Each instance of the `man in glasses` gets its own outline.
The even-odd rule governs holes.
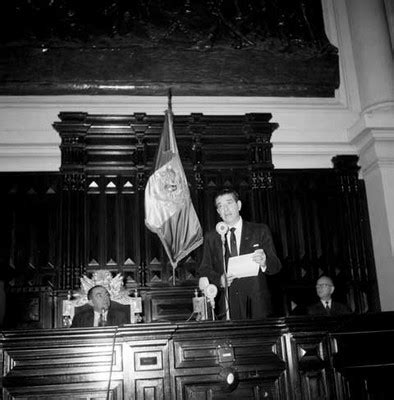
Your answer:
[[[332,299],[332,295],[335,289],[333,281],[330,277],[326,276],[321,276],[316,283],[316,291],[318,298],[319,296],[320,301],[308,307],[307,311],[309,315],[333,316],[351,313],[352,312],[348,306],[344,304],[337,302]]]

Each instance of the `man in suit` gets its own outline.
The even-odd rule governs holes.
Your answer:
[[[117,326],[130,323],[130,307],[127,305],[123,305],[110,300],[110,295],[106,288],[100,285],[96,285],[89,290],[87,295],[89,303],[83,306],[76,308],[71,327],[86,327],[109,326]]]
[[[226,189],[215,195],[215,206],[222,220],[228,227],[225,240],[226,251],[225,256],[225,265],[227,266],[229,256],[250,254],[253,261],[258,264],[258,276],[239,278],[224,271],[223,254],[223,247],[221,235],[215,230],[208,232],[204,238],[203,255],[199,270],[199,277],[208,277],[209,281],[220,288],[218,299],[218,317],[224,317],[229,308],[230,318],[234,320],[241,319],[262,319],[269,315],[271,308],[270,294],[265,276],[278,273],[281,268],[281,264],[277,256],[269,228],[265,225],[244,221],[240,215],[242,204],[236,191]],[[228,300],[226,305],[225,297],[226,287],[228,288]]]
[[[320,301],[308,307],[307,311],[309,315],[333,316],[351,313],[352,312],[348,306],[344,304],[337,302],[332,299],[332,295],[335,289],[335,287],[331,278],[327,276],[322,276],[317,280],[316,287],[316,291]]]

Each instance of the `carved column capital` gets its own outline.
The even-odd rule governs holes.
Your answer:
[[[85,185],[86,177],[84,173],[68,173],[70,172],[63,174],[63,190],[70,191],[84,191],[85,187]]]

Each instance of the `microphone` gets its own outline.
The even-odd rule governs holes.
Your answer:
[[[209,281],[207,277],[202,277],[200,278],[199,279],[199,288],[201,292],[205,293],[205,291],[209,284]]]
[[[225,235],[228,231],[229,227],[228,226],[225,222],[221,221],[216,224],[216,231],[222,238],[223,239]]]
[[[205,296],[211,308],[212,314],[212,320],[215,320],[215,298],[218,292],[216,285],[212,284],[210,284],[206,287],[205,292]]]
[[[212,300],[216,297],[218,290],[215,284],[210,284],[208,278],[206,277],[201,277],[199,280],[199,288],[202,293],[210,300]]]
[[[221,236],[222,246],[222,254],[223,262],[222,260],[223,273],[225,285],[225,296],[226,316],[226,320],[230,320],[229,310],[228,297],[228,288],[226,276],[227,276],[226,265],[225,254],[226,250],[225,245],[225,240],[226,242],[225,236],[229,229],[228,225],[225,222],[221,221],[216,224],[216,232]]]
[[[214,309],[214,299],[216,296],[218,292],[217,286],[213,284],[209,284],[206,288],[205,290],[205,294]]]
[[[215,304],[214,299],[216,296],[218,292],[216,285],[212,284],[210,284],[208,278],[206,277],[201,277],[199,280],[199,287],[202,292],[207,299],[210,304],[211,304],[212,308],[215,308]]]

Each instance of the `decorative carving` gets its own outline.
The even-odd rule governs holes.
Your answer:
[[[195,94],[266,95],[333,96],[339,81],[337,50],[329,42],[325,34],[321,2],[298,0],[258,1],[254,0],[232,1],[197,0],[182,2],[170,0],[156,2],[148,1],[129,2],[104,0],[93,7],[90,2],[45,1],[41,2],[7,0],[1,3],[0,11],[10,28],[5,31],[2,40],[8,51],[4,51],[0,72],[2,77],[0,92],[7,94],[81,93],[90,94],[107,93],[162,94],[170,85],[186,95]],[[274,68],[275,74],[268,73]]]
[[[63,175],[63,190],[70,191],[83,191],[85,188],[85,182],[86,178],[84,174],[82,173],[67,173]]]
[[[129,297],[128,292],[123,285],[123,277],[119,272],[114,278],[110,271],[106,270],[98,270],[93,273],[91,278],[85,275],[80,278],[81,286],[81,290],[75,293],[75,305],[78,306],[85,304],[88,301],[87,296],[88,291],[93,287],[97,285],[100,285],[106,288],[108,291],[112,300],[122,303],[124,303],[124,299]]]
[[[146,165],[146,154],[145,135],[148,128],[148,124],[146,122],[146,113],[134,113],[134,120],[130,127],[137,141],[136,147],[136,151],[134,155],[134,164],[140,167]]]
[[[85,132],[77,131],[70,133],[67,129],[64,133],[62,137],[62,142],[60,147],[62,155],[62,162],[61,169],[65,171],[69,169],[75,170],[81,167],[84,162],[85,151],[85,147],[84,138]],[[81,130],[85,131],[87,127],[81,126]]]
[[[341,191],[350,193],[359,191],[359,184],[358,173],[361,168],[357,165],[358,161],[358,156],[354,155],[341,155],[332,158],[334,169],[338,174],[338,180],[339,186]]]
[[[194,172],[194,181],[196,190],[203,190],[204,186],[204,180],[203,180],[201,172],[197,169]]]
[[[262,3],[250,0],[242,2],[233,2],[232,6],[222,1],[204,0],[177,2],[172,0],[158,3],[146,2],[126,3],[118,1],[104,1],[96,8],[91,8],[89,3],[60,3],[56,2],[33,4],[28,0],[21,0],[17,7],[11,2],[5,2],[2,12],[9,20],[11,28],[6,33],[5,40],[32,40],[36,38],[43,42],[56,39],[62,41],[79,40],[91,42],[101,37],[107,38],[128,39],[129,43],[134,43],[143,36],[145,41],[151,45],[175,42],[186,39],[189,45],[202,50],[214,47],[220,44],[237,49],[254,46],[273,49],[278,45],[284,52],[306,47],[312,52],[323,51],[329,44],[325,36],[320,6],[310,1],[307,8],[302,1],[289,2],[282,1]]]
[[[144,170],[141,168],[140,168],[137,173],[137,189],[139,192],[143,192],[145,189],[147,178],[145,170]]]
[[[203,127],[192,124],[190,128],[192,135],[192,153],[193,163],[194,183],[197,190],[202,190],[204,185],[202,174],[203,167],[202,164],[202,143],[201,141],[204,134],[204,129]],[[192,113],[192,118],[193,122],[203,114],[197,115]]]
[[[251,176],[251,188],[254,189],[270,189],[272,188],[273,180],[273,175],[271,171],[262,171],[256,170],[258,171],[252,171]]]

